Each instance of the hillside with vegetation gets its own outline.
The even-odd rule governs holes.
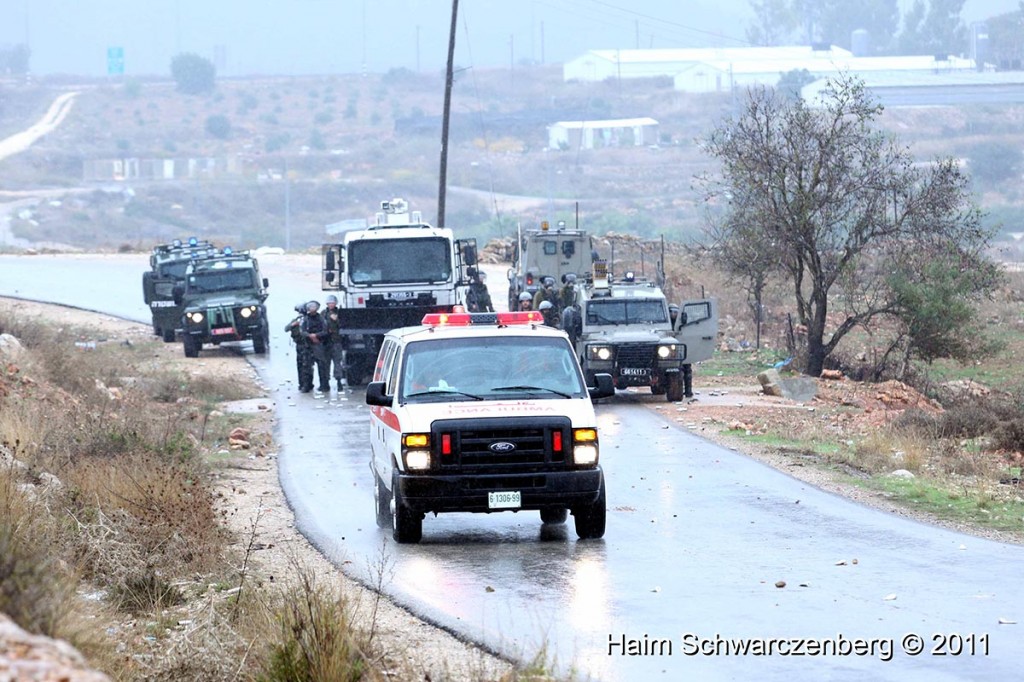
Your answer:
[[[139,248],[187,233],[244,246],[273,245],[304,249],[321,243],[325,224],[371,215],[382,199],[401,195],[432,220],[436,210],[444,74],[394,70],[384,74],[283,78],[219,79],[208,92],[185,94],[171,78],[71,83],[56,80],[4,86],[0,133],[9,134],[34,122],[57,93],[71,88],[80,92],[71,113],[59,130],[25,153],[6,159],[0,190],[67,189],[66,199],[45,202],[12,220],[13,235],[32,241],[56,241],[82,248]],[[623,80],[592,84],[562,82],[560,66],[459,70],[453,92],[446,223],[462,235],[482,239],[513,234],[517,224],[534,225],[544,219],[577,223],[598,235],[611,231],[687,241],[698,236],[705,222],[705,204],[693,180],[716,167],[702,147],[709,130],[743,106],[742,96],[676,93],[669,79]],[[888,110],[881,121],[923,162],[942,154],[961,158],[970,167],[989,221],[1008,233],[1018,232],[1024,203],[1019,189],[1022,106],[989,105]],[[563,120],[623,118],[649,116],[659,121],[659,145],[547,150],[547,125]],[[175,179],[122,179],[110,170],[115,159],[144,165],[175,164]]]

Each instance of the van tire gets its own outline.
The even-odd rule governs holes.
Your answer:
[[[175,329],[171,328],[167,330],[166,328],[159,332],[162,337],[163,342],[168,343],[172,343],[175,341],[176,335]]]
[[[378,475],[374,474],[375,483],[374,498],[376,509],[376,523],[379,528],[387,528],[392,527],[392,516],[390,508],[391,496]]]
[[[422,539],[422,515],[409,509],[403,502],[397,483],[397,477],[393,478],[392,497],[394,508],[391,521],[392,521],[393,539],[400,544],[416,544]]]
[[[604,536],[606,525],[606,494],[604,478],[602,474],[598,496],[596,500],[589,504],[573,508],[574,523],[576,532],[580,539],[598,539]]]
[[[252,337],[253,345],[253,350],[255,354],[260,355],[266,354],[269,344],[269,328],[265,318],[260,328]]]

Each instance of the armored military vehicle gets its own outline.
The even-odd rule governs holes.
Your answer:
[[[577,284],[577,305],[562,312],[562,326],[576,350],[589,384],[596,373],[611,373],[616,388],[623,389],[632,386],[649,386],[653,394],[666,396],[668,401],[676,402],[692,395],[692,364],[710,358],[713,354],[717,331],[717,310],[713,298],[684,302],[681,306],[669,305],[663,292],[656,282],[637,277],[629,271],[616,281],[609,275],[605,260],[594,263],[591,277]]]
[[[181,327],[182,308],[175,303],[173,294],[174,286],[182,282],[188,265],[194,259],[207,257],[216,253],[216,248],[208,242],[193,237],[184,242],[177,239],[172,242],[153,247],[149,260],[150,270],[143,273],[143,291],[145,303],[150,307],[154,334],[161,336],[164,341],[169,343],[175,341],[177,332]]]
[[[174,302],[182,308],[182,335],[184,354],[188,357],[197,357],[202,346],[208,343],[216,345],[229,341],[252,340],[254,353],[265,354],[269,345],[269,329],[265,303],[269,281],[260,276],[258,260],[246,252],[234,252],[228,247],[218,254],[192,261],[186,269],[183,282],[174,288]]]
[[[568,229],[561,220],[553,231],[545,220],[538,229],[523,231],[519,236],[513,266],[508,270],[509,287],[508,302],[509,310],[517,310],[519,295],[526,291],[533,296],[541,285],[544,278],[550,276],[556,281],[556,287],[563,283],[565,274],[574,273],[581,281],[590,272],[593,251],[591,239],[586,232],[578,229]]]
[[[361,384],[372,372],[384,335],[393,328],[419,324],[425,314],[452,312],[455,305],[465,305],[470,282],[467,273],[468,267],[476,264],[476,239],[455,239],[452,229],[435,227],[423,221],[421,211],[411,211],[406,200],[396,198],[381,202],[381,210],[370,220],[361,219],[342,221],[346,228],[337,243],[322,244],[322,290],[338,292],[341,335],[345,346],[346,380],[351,385]]]

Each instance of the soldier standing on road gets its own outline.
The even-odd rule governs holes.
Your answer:
[[[470,267],[467,271],[470,281],[470,286],[467,298],[467,306],[468,312],[494,312],[493,305],[486,284],[486,274],[478,271],[475,267]]]
[[[303,322],[303,333],[309,340],[311,346],[313,362],[316,366],[319,382],[318,390],[323,393],[327,393],[330,389],[327,348],[327,341],[329,333],[325,319],[318,311],[320,306],[317,301],[310,301],[307,305],[307,314]],[[312,386],[312,376],[310,376],[307,385]]]
[[[328,370],[333,364],[333,376],[336,382],[336,387],[339,392],[343,390],[342,381],[344,374],[344,338],[341,332],[340,313],[337,306],[338,300],[335,295],[329,295],[326,300],[326,308],[324,316],[328,332],[327,357]]]
[[[296,361],[299,392],[308,392],[312,390],[312,353],[309,341],[303,336],[302,325],[306,315],[306,303],[301,303],[295,306],[296,312],[300,314],[285,326],[285,332],[289,333],[296,346]]]
[[[320,392],[329,392],[329,385],[325,339],[329,337],[326,322],[318,312],[320,303],[311,301],[304,305],[304,314],[287,325],[285,330],[291,333],[297,349],[297,366],[300,392],[307,393],[313,390],[313,364],[317,365]]]

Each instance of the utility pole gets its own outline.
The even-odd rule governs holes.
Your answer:
[[[290,252],[290,234],[291,230],[290,225],[290,182],[287,156],[284,159],[284,173],[285,219],[285,250]]]
[[[445,89],[443,111],[441,151],[440,161],[437,227],[443,227],[445,223],[445,209],[447,173],[448,138],[450,117],[451,93],[453,82],[453,68],[455,39],[457,23],[458,0],[453,0],[447,61]]]

